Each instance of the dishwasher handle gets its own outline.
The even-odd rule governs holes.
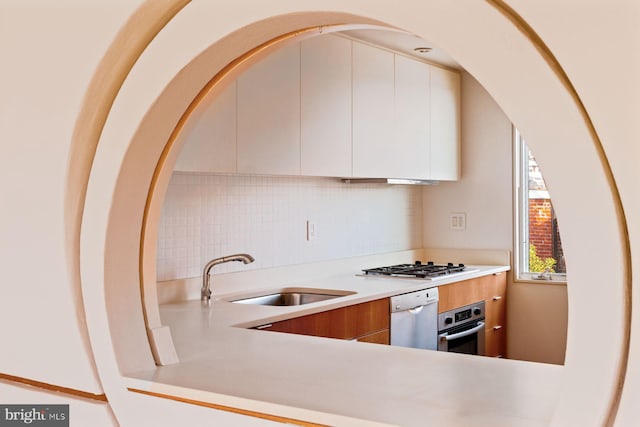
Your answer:
[[[419,305],[421,306],[418,306],[408,310],[407,311],[412,314],[417,314],[421,312],[424,308],[425,306],[423,305]]]
[[[470,329],[457,333],[450,335],[446,332],[439,335],[439,339],[442,341],[449,341],[468,336],[476,333],[481,330],[485,327],[485,322],[479,321],[476,326]]]

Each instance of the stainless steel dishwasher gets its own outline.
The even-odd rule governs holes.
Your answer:
[[[436,287],[395,296],[390,299],[391,318],[390,345],[399,346],[415,348],[437,350],[438,346],[438,290]]]

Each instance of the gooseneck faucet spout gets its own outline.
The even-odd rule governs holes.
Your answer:
[[[227,256],[213,259],[207,263],[204,267],[203,272],[203,284],[201,290],[201,300],[204,302],[209,302],[211,297],[212,292],[210,288],[210,271],[213,266],[224,263],[235,261],[240,261],[246,264],[252,263],[255,259],[251,255],[247,254],[235,254]]]

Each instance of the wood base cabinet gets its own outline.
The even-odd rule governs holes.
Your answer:
[[[506,357],[506,289],[507,291],[506,273],[504,272],[485,277],[485,283],[485,355],[492,357]]]
[[[260,326],[255,328],[268,331],[290,333],[314,336],[384,344],[389,344],[390,337],[389,333],[390,321],[389,301],[387,298],[364,303],[295,318]]]
[[[506,301],[507,291],[506,271],[468,280],[462,281],[439,287],[439,303],[438,312],[440,313],[484,300],[485,304],[485,355],[492,357],[506,357]]]

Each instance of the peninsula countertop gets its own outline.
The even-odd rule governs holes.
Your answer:
[[[356,292],[351,295],[301,306],[281,307],[238,304],[228,301],[242,296],[243,292],[221,295],[208,305],[195,301],[161,305],[162,323],[170,327],[180,363],[125,375],[128,388],[204,403],[223,406],[326,425],[473,426],[543,426],[548,424],[559,396],[562,366],[380,345],[290,334],[272,333],[247,328],[268,323],[491,274],[497,274],[509,270],[508,266],[472,266],[469,273],[427,281],[347,275],[339,275],[310,281],[286,283],[283,287],[299,287]]]

